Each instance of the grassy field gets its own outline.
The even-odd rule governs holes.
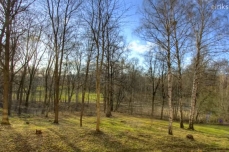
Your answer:
[[[40,89],[37,89],[37,91],[34,97],[29,100],[33,100],[32,99],[34,100],[39,101],[44,101],[44,91],[42,87],[42,89],[38,88]],[[88,99],[90,102],[94,102],[95,104],[96,100],[96,93],[92,92],[88,93],[90,92],[86,92],[85,95],[85,102],[88,102]],[[66,92],[64,90],[61,95],[61,101],[66,101],[68,100],[68,96]],[[75,102],[76,100],[76,93],[74,93],[71,99],[71,102]],[[79,92],[78,95],[78,101],[80,101],[81,103],[82,97],[82,92]],[[14,92],[13,96],[13,100],[16,100],[16,95]],[[100,94],[101,100],[102,102],[103,100],[103,94]],[[25,97],[22,99],[25,100]],[[42,92],[39,91],[41,90]]]
[[[224,152],[229,151],[229,126],[211,125],[195,125],[196,132],[185,129],[180,129],[178,123],[174,123],[174,136],[167,135],[168,122],[166,121],[157,120],[135,116],[131,116],[118,113],[113,113],[113,117],[107,119],[102,113],[101,124],[101,133],[95,133],[95,123],[96,118],[94,116],[88,117],[84,117],[83,122],[83,127],[79,127],[79,113],[69,113],[65,112],[60,114],[59,126],[52,123],[53,114],[48,118],[37,116],[10,117],[11,126],[0,126],[0,152],[35,152],[33,151],[41,152],[63,152],[67,151],[72,152],[82,151],[89,152],[114,152],[142,152],[146,151],[167,152],[175,151],[174,152],[209,151],[220,151]],[[186,134],[191,134],[195,137],[193,141],[186,138]],[[35,134],[37,128],[43,131],[41,135]]]

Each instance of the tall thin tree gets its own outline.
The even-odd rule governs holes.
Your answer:
[[[3,69],[3,78],[4,82],[3,87],[3,113],[2,120],[1,124],[4,124],[9,125],[8,110],[9,95],[10,83],[10,67],[11,51],[10,42],[12,35],[11,25],[16,18],[16,16],[23,12],[27,10],[27,8],[34,2],[31,0],[32,1],[26,0],[28,1],[22,0],[9,0],[5,1],[0,1],[0,13],[2,17],[0,22],[1,22],[0,26],[1,24],[0,43],[0,51],[1,59],[5,59],[4,60],[0,60],[0,65]]]
[[[172,19],[173,9],[177,1],[173,0],[166,1],[164,0],[160,1],[152,0],[145,0],[143,4],[143,8],[141,12],[143,17],[142,18],[142,22],[141,26],[137,29],[137,31],[142,38],[148,41],[156,44],[161,47],[161,53],[165,53],[167,65],[167,75],[168,91],[167,95],[168,99],[169,111],[169,121],[168,134],[171,135],[173,134],[172,129],[173,117],[172,96],[172,54],[173,56],[172,49],[173,45],[172,44],[172,35],[176,22]]]
[[[217,4],[217,1],[209,1],[197,0],[195,1],[190,1],[190,2],[189,6],[193,6],[188,9],[187,8],[188,13],[188,17],[187,15],[188,20],[191,25],[191,30],[193,42],[193,48],[195,49],[194,60],[193,65],[194,63],[193,72],[193,79],[192,88],[190,108],[189,123],[189,129],[194,130],[194,119],[196,108],[197,97],[198,89],[202,71],[203,68],[201,68],[204,62],[202,62],[206,59],[207,55],[216,55],[216,53],[220,53],[222,51],[218,52],[218,51],[222,49],[219,48],[221,42],[225,36],[226,35],[222,34],[218,37],[218,33],[225,33],[221,31],[225,30],[226,31],[225,27],[226,27],[225,22],[222,22],[218,20],[221,18],[216,17],[214,13],[216,10],[211,8]],[[215,52],[214,48],[218,48]]]
[[[82,2],[81,0],[47,0],[46,3],[46,9],[50,20],[51,26],[51,34],[53,38],[53,50],[55,55],[54,72],[54,110],[55,114],[54,123],[58,124],[59,110],[60,88],[59,90],[60,84],[60,78],[62,70],[62,66],[63,62],[64,54],[66,50],[66,45],[67,41],[71,38],[70,33],[71,26],[69,25],[72,23],[71,20],[74,16]]]

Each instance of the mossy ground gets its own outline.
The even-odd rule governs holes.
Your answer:
[[[177,152],[194,151],[229,151],[229,126],[211,125],[195,125],[195,131],[191,131],[186,129],[180,129],[178,123],[173,123],[173,131],[174,135],[167,135],[168,121],[157,120],[138,116],[131,116],[118,113],[113,113],[112,118],[106,118],[103,114],[101,118],[101,132],[95,132],[96,116],[85,116],[83,120],[83,127],[79,127],[79,113],[73,113],[61,112],[58,126],[52,123],[53,114],[48,118],[40,116],[32,116],[26,115],[19,117],[16,116],[10,117],[11,126],[0,126],[0,151],[3,152],[35,152],[33,151],[42,152],[55,152],[59,151],[62,152],[66,151],[73,152],[82,151],[95,152],[99,151],[103,152],[107,151],[111,152],[115,151],[122,152],[122,151],[131,152],[153,151],[160,152],[173,151]],[[195,140],[193,141],[186,138],[186,134],[192,134]],[[37,128],[38,129],[42,130],[42,135],[35,134]]]

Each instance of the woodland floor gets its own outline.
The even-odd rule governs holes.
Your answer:
[[[136,116],[131,116],[118,113],[113,113],[112,118],[106,118],[103,114],[101,118],[101,133],[95,133],[96,117],[94,116],[85,116],[83,120],[83,127],[79,127],[79,113],[74,113],[61,112],[59,118],[59,124],[55,125],[52,123],[53,119],[53,114],[48,118],[40,116],[24,115],[20,117],[16,116],[10,117],[11,126],[0,126],[0,152],[66,152],[101,152],[116,152],[142,152],[146,151],[167,152],[175,151],[173,152],[210,151],[225,152],[229,151],[229,126],[211,125],[195,125],[195,131],[191,131],[186,129],[180,129],[179,124],[175,122],[173,125],[173,131],[174,135],[167,135],[168,122],[166,121],[158,120]],[[186,138],[186,134],[191,134],[194,136],[194,140],[190,140]],[[36,129],[42,130],[42,135],[36,135]],[[187,124],[184,125],[187,129]]]

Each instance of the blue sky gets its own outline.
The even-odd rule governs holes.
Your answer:
[[[124,0],[124,4],[125,2],[127,6],[131,6],[131,8],[128,13],[127,24],[126,23],[123,29],[123,34],[125,37],[128,44],[128,49],[131,50],[131,54],[130,58],[134,57],[139,58],[140,62],[138,63],[143,66],[143,59],[142,54],[146,51],[147,51],[150,46],[152,46],[152,43],[141,40],[134,32],[134,31],[140,24],[140,20],[141,16],[139,13],[139,9],[141,8],[143,1],[144,0]],[[216,8],[218,9],[217,11],[218,13],[223,12],[225,13],[226,12],[228,19],[229,6],[228,4],[227,6],[228,8],[226,9]],[[184,60],[185,60],[185,64],[189,64],[191,61],[191,56],[187,56]]]
[[[128,49],[131,50],[131,54],[130,58],[134,57],[139,59],[141,65],[142,64],[143,60],[142,54],[152,45],[152,44],[148,42],[142,41],[134,32],[136,28],[140,25],[140,21],[141,15],[139,14],[139,10],[141,7],[143,0],[125,0],[124,3],[126,3],[127,6],[130,6],[130,10],[128,12],[128,18],[126,18],[126,22],[128,22],[124,25],[123,34],[125,36],[127,44],[128,44]]]
[[[133,32],[139,25],[140,15],[138,11],[138,10],[141,6],[143,0],[125,0],[125,2],[128,8],[128,6],[130,6],[130,10],[127,12],[128,18],[126,20],[127,24],[126,22],[124,29],[125,27],[124,31],[127,37],[127,41],[129,42],[133,40],[134,39],[138,39],[138,37],[135,37],[137,36],[133,34]]]

